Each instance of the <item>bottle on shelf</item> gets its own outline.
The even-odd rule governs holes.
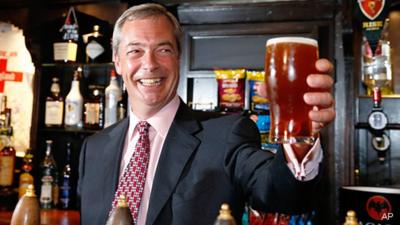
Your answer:
[[[53,140],[46,140],[46,150],[45,157],[41,163],[40,167],[41,173],[41,179],[40,204],[41,208],[47,209],[55,207],[58,202],[58,182],[57,184],[58,178],[58,171],[57,166],[52,153],[52,148]]]
[[[39,204],[37,198],[35,194],[34,186],[33,185],[29,185],[27,189],[26,193],[18,202],[13,212],[10,225],[40,225],[40,209]]]
[[[87,38],[85,50],[86,56],[86,62],[89,63],[102,63],[110,61],[107,57],[107,51],[110,47],[110,43],[107,43],[106,39],[100,31],[100,26],[98,25],[94,25],[93,28],[93,32],[85,35]]]
[[[60,198],[60,205],[62,209],[69,209],[71,206],[71,199],[72,195],[71,190],[72,192],[71,181],[71,167],[70,163],[71,155],[71,142],[67,142],[66,147],[67,151],[66,162],[63,169],[62,183],[60,189],[61,189]]]
[[[0,128],[7,128],[11,127],[11,108],[8,108],[7,105],[7,96],[3,94],[2,96],[1,94],[0,111]]]
[[[118,102],[123,99],[122,98],[122,91],[118,83],[117,77],[116,73],[114,69],[112,69],[111,72],[109,85],[106,87],[105,92],[105,120],[104,127],[107,127],[117,122],[118,120]]]
[[[65,107],[64,124],[66,129],[81,129],[83,125],[82,122],[83,99],[83,98],[80,91],[80,81],[82,69],[83,68],[79,67],[74,71],[73,80],[71,86],[71,88],[65,100]]]
[[[60,94],[60,91],[59,78],[53,76],[52,83],[50,90],[50,95],[46,98],[45,109],[45,126],[48,127],[61,127],[63,122],[64,103],[63,99]]]
[[[3,137],[5,142],[3,147],[0,152],[0,187],[1,191],[11,190],[12,188],[13,183],[14,179],[14,173],[16,157],[16,152],[12,144],[12,129],[8,129],[5,131],[7,131],[6,135]]]
[[[76,17],[74,8],[70,7],[64,23],[60,30],[61,36],[57,42],[53,43],[53,57],[56,62],[63,62],[67,63],[76,61],[77,55],[79,35],[78,28],[79,30],[78,23]]]
[[[101,90],[105,89],[101,86],[95,85],[91,85],[90,84],[89,89],[92,93],[90,97],[86,99],[84,106],[84,124],[85,128],[90,129],[102,129],[104,126],[104,100],[103,91]]]
[[[106,225],[129,225],[133,224],[133,219],[130,210],[128,206],[127,201],[124,195],[120,195],[118,199],[117,206],[113,210],[110,215],[106,223]]]
[[[34,179],[31,173],[32,169],[32,166],[33,156],[31,148],[27,149],[23,158],[23,162],[21,170],[24,171],[20,174],[19,179],[19,186],[18,190],[19,194],[19,198],[20,198],[25,194],[27,190],[29,185],[33,185],[34,183]]]
[[[54,62],[55,61],[63,62],[67,63],[76,61],[77,51],[78,51],[79,29],[78,22],[76,18],[75,11],[74,7],[70,7],[64,23],[59,31],[61,34],[60,39],[53,43]]]
[[[214,224],[215,225],[236,225],[236,224],[235,220],[231,214],[231,211],[228,204],[225,203],[221,205],[221,210],[220,208],[219,214]]]
[[[123,85],[123,89],[122,96],[120,99],[117,104],[117,121],[119,121],[123,119],[127,116],[129,104],[128,99],[128,94],[125,85]]]

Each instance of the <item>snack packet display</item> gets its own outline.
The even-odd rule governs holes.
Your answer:
[[[257,112],[268,111],[269,109],[268,99],[261,96],[256,92],[256,86],[265,81],[265,72],[263,71],[253,71],[249,70],[247,71],[246,72],[246,76],[248,83],[249,88],[248,89],[248,93],[250,105],[250,110],[253,111]]]
[[[236,69],[234,70],[215,70],[214,72],[217,80],[218,86],[218,98],[219,106],[222,111],[239,111],[243,110],[245,97],[245,78],[246,72],[245,74],[245,69]]]

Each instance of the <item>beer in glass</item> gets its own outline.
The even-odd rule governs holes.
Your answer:
[[[318,58],[318,44],[316,40],[302,37],[281,37],[269,39],[266,44],[265,67],[265,72],[267,87],[267,92],[270,104],[271,123],[269,140],[274,143],[306,143],[313,144],[315,140],[312,131],[312,123],[308,116],[309,111],[312,110],[312,106],[307,105],[303,99],[304,93],[312,91],[306,82],[307,75],[317,73],[315,65]]]

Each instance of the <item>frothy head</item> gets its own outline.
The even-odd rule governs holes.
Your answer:
[[[296,43],[310,45],[316,47],[318,47],[318,42],[314,39],[302,37],[278,37],[276,38],[272,38],[268,40],[267,39],[266,46],[267,46],[275,44],[284,43]]]

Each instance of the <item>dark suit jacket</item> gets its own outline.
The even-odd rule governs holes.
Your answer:
[[[258,130],[254,123],[246,117],[236,116],[225,116],[220,118],[203,121],[197,120],[192,112],[182,101],[167,136],[160,157],[153,184],[148,212],[146,225],[212,225],[217,216],[222,203],[228,203],[239,225],[245,202],[247,202],[254,208],[266,211],[295,212],[302,212],[310,209],[313,196],[316,190],[318,177],[310,182],[301,182],[296,180],[285,163],[283,155],[280,150],[275,157],[272,153],[259,150],[260,142]],[[80,159],[78,192],[81,198],[81,225],[105,225],[111,207],[113,198],[117,187],[120,164],[125,137],[130,119],[126,118],[120,122],[86,139],[82,147]]]

